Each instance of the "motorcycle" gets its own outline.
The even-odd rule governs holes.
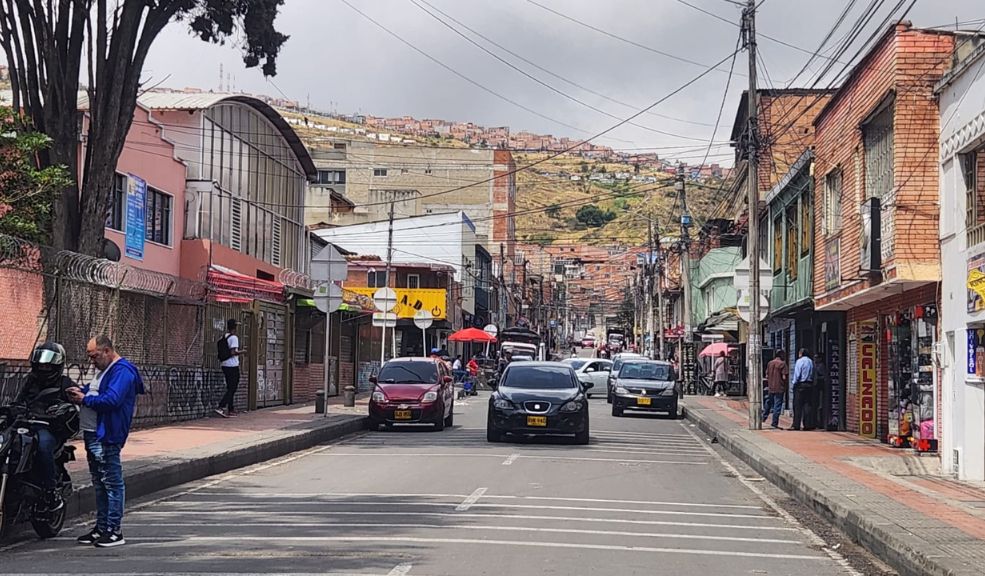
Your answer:
[[[38,418],[19,406],[0,407],[0,538],[6,535],[12,526],[28,520],[38,536],[43,539],[52,538],[58,535],[64,524],[67,506],[63,505],[54,512],[49,510],[35,460],[38,448],[38,440],[35,428],[41,426],[53,426],[50,421]],[[55,453],[57,488],[64,500],[72,494],[72,482],[66,468],[68,462],[75,460],[75,446],[62,444]],[[75,407],[66,407],[62,410],[69,410]]]

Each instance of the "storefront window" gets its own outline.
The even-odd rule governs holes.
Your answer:
[[[933,360],[933,352],[936,341],[937,317],[937,307],[931,304],[913,307],[889,318],[891,331],[890,350],[889,415],[889,439],[892,444],[901,447],[912,447],[923,451],[935,449],[937,400],[935,392],[935,366]]]

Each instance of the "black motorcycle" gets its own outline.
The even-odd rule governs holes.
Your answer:
[[[65,504],[55,511],[50,510],[35,461],[38,448],[38,439],[35,429],[40,426],[58,427],[65,420],[64,415],[56,412],[69,412],[77,409],[70,404],[56,407],[43,417],[30,414],[26,408],[18,406],[0,407],[0,538],[6,536],[12,526],[28,520],[40,538],[52,538],[58,535],[64,524],[66,512]],[[75,460],[75,446],[63,444],[55,452],[57,476],[57,488],[64,500],[72,494],[72,482],[65,466],[67,462]],[[53,431],[57,437],[68,437],[61,433]]]

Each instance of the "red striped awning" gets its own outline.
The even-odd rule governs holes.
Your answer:
[[[255,300],[263,300],[282,303],[285,299],[285,284],[274,280],[267,280],[249,276],[222,266],[212,265],[209,270],[207,278],[211,295],[215,301],[220,302],[246,303]]]

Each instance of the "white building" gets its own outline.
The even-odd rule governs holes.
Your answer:
[[[451,266],[455,268],[455,280],[462,285],[462,310],[475,315],[475,263],[476,227],[463,211],[395,219],[393,223],[392,262],[403,263],[431,262]],[[389,225],[388,220],[322,229],[315,232],[318,236],[347,250],[362,255],[375,255],[385,260],[387,256]]]
[[[941,352],[942,379],[941,450],[943,471],[964,480],[985,481],[985,74],[985,43],[975,40],[960,43],[952,69],[939,83],[941,141],[940,146],[941,178],[940,234],[943,269],[941,304],[942,329],[945,336]]]

